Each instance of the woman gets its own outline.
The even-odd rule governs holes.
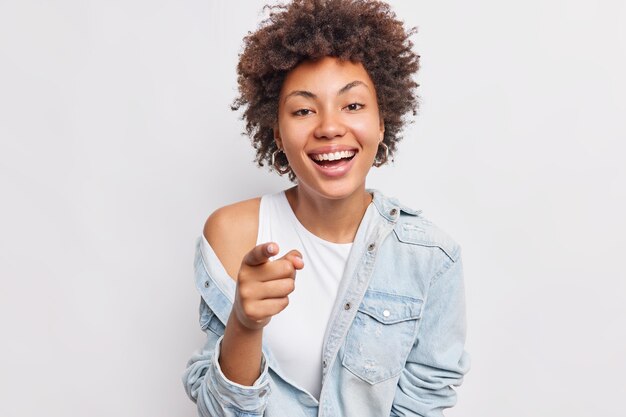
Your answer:
[[[387,162],[395,150],[404,115],[418,105],[413,77],[418,68],[418,57],[411,49],[410,36],[384,2],[349,0],[297,0],[285,6],[271,8],[270,18],[246,38],[238,67],[240,95],[234,107],[242,107],[259,165],[267,163],[279,173],[288,176],[297,184],[288,190],[223,207],[209,216],[199,242],[195,262],[197,286],[201,294],[200,323],[208,338],[203,350],[191,358],[183,379],[188,395],[197,403],[200,416],[439,416],[457,400],[452,385],[459,385],[468,369],[468,359],[463,347],[465,335],[464,302],[460,248],[455,242],[416,211],[364,186],[369,169]]]

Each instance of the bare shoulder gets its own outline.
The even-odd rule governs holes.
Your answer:
[[[260,204],[260,197],[235,203],[218,209],[210,215],[206,221],[203,232],[205,237],[231,278],[236,279],[241,262],[245,254],[255,246],[258,230],[258,216]]]

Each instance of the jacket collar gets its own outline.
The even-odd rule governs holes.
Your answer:
[[[373,202],[379,213],[386,219],[391,222],[396,222],[399,216],[399,212],[403,212],[412,216],[416,216],[420,214],[422,210],[415,210],[403,205],[395,198],[385,196],[379,191],[375,189],[368,189],[367,191],[373,194]]]

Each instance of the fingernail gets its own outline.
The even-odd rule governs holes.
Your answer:
[[[299,260],[299,261],[303,263],[302,257],[301,257],[297,255],[295,255],[295,258]]]
[[[275,245],[273,244],[269,244],[267,247],[268,254],[269,253],[271,254],[274,253],[275,249]]]

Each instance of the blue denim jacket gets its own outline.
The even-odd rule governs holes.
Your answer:
[[[459,245],[417,211],[405,207],[375,190],[371,190],[378,216],[366,226],[359,228],[345,270],[325,337],[322,358],[322,388],[319,401],[288,379],[268,349],[264,345],[261,375],[251,387],[229,381],[222,372],[218,363],[220,344],[235,294],[235,282],[231,279],[214,279],[219,274],[228,275],[212,250],[202,253],[198,239],[195,261],[195,282],[201,295],[199,324],[208,337],[205,346],[189,360],[182,379],[187,393],[197,404],[199,416],[329,417],[443,416],[443,410],[456,404],[456,394],[452,386],[459,386],[469,368],[469,358],[464,349],[466,323],[462,264]]]

